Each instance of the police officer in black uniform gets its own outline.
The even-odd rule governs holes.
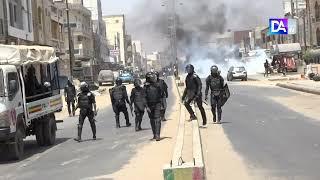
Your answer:
[[[141,126],[142,120],[146,106],[147,106],[146,101],[146,96],[144,88],[141,87],[142,83],[140,79],[135,79],[134,82],[134,86],[136,86],[132,89],[130,98],[131,104],[132,105],[134,105],[135,119],[135,130],[138,131],[142,130]]]
[[[155,73],[157,77],[157,82],[159,85],[162,91],[161,98],[161,115],[160,119],[163,121],[166,121],[165,114],[167,106],[167,104],[166,100],[168,97],[168,87],[166,83],[163,79],[160,79],[159,72],[156,71]]]
[[[75,141],[81,142],[82,127],[83,127],[84,121],[86,117],[88,117],[91,127],[93,135],[93,139],[96,140],[96,127],[94,118],[97,114],[95,98],[94,94],[91,92],[90,91],[87,83],[86,82],[82,82],[80,86],[80,88],[81,92],[78,95],[78,103],[76,109],[79,108],[80,108],[79,122],[78,127],[78,137],[74,139],[77,140]]]
[[[222,92],[224,85],[224,80],[222,76],[220,75],[218,67],[214,65],[214,66],[211,67],[211,75],[208,76],[206,80],[205,100],[209,99],[208,98],[208,94],[209,90],[210,87],[211,93],[211,102],[213,117],[213,121],[215,124],[216,120],[219,124],[221,122],[222,110]],[[216,110],[218,113],[218,118],[216,115]]]
[[[76,91],[75,87],[69,79],[66,86],[64,89],[65,100],[67,103],[68,110],[69,116],[74,116],[75,107]]]
[[[196,102],[199,109],[201,113],[203,121],[203,123],[204,127],[207,123],[207,120],[205,111],[202,104],[202,91],[201,93],[202,87],[202,83],[200,78],[195,74],[193,65],[190,64],[186,66],[186,70],[188,74],[185,81],[186,85],[186,90],[185,88],[182,98],[183,103],[184,101],[185,106],[188,111],[190,115],[190,120],[196,120],[197,118],[195,115],[195,114],[190,105],[191,102],[194,101]]]
[[[120,125],[120,112],[122,112],[124,114],[126,122],[126,126],[130,128],[131,124],[129,120],[129,116],[128,111],[126,105],[126,101],[130,106],[131,111],[132,109],[132,107],[127,94],[126,88],[123,84],[122,86],[122,81],[120,78],[116,78],[116,86],[109,90],[110,94],[110,96],[114,112],[115,112],[116,123],[116,127],[118,128],[122,127]]]
[[[146,93],[147,109],[150,120],[150,122],[152,129],[153,135],[153,139],[156,139],[156,141],[160,141],[161,121],[160,117],[161,105],[162,91],[158,83],[157,82],[157,78],[156,74],[152,72],[148,72],[146,75],[146,82],[144,86],[145,91]]]

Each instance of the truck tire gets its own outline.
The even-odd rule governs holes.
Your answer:
[[[35,133],[37,144],[40,146],[44,146],[45,144],[45,142],[43,132],[43,124],[41,123],[37,123],[35,126]]]
[[[43,130],[45,145],[46,145],[50,146],[55,144],[56,136],[56,132],[57,128],[56,127],[56,123],[54,115],[51,116],[49,116],[47,122],[46,120],[44,124],[43,125]]]
[[[13,160],[19,160],[23,158],[24,153],[24,149],[23,132],[21,128],[18,128],[16,132],[16,135],[15,135],[13,144],[9,144],[9,153],[10,153]]]

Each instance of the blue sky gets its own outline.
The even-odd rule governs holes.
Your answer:
[[[102,10],[104,15],[109,14],[107,15],[114,14],[127,14],[132,10],[132,6],[133,7],[140,2],[144,1],[142,0],[101,0],[102,6]]]

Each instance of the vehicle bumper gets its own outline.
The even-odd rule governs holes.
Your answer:
[[[247,75],[233,75],[233,78],[236,79],[242,79],[247,77]]]
[[[0,128],[0,141],[7,141],[11,139],[15,136],[15,133],[11,133],[10,131],[10,127],[6,127],[4,128]]]

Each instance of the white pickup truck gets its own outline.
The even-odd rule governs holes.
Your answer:
[[[40,46],[0,45],[0,145],[1,151],[9,153],[8,156],[17,160],[23,158],[24,148],[24,144],[23,140],[26,136],[35,135],[37,142],[40,146],[51,145],[55,144],[57,126],[54,113],[62,110],[63,107],[59,84],[59,75],[57,62],[59,59],[55,54],[55,49],[51,47]]]

